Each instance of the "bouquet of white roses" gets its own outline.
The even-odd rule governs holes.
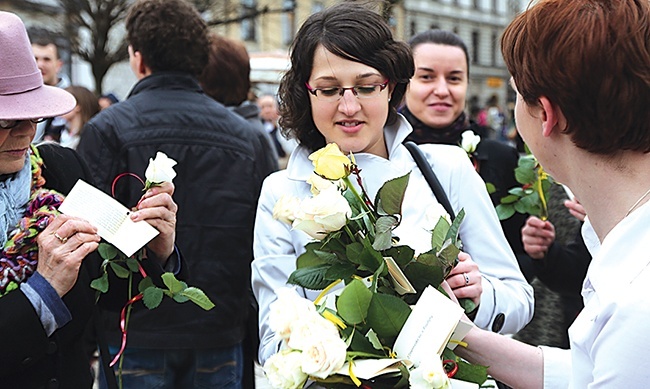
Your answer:
[[[353,156],[346,157],[335,144],[330,144],[309,156],[314,165],[314,173],[310,179],[312,197],[304,199],[281,197],[274,209],[274,217],[292,225],[293,229],[302,230],[316,240],[305,245],[306,251],[297,258],[296,269],[290,276],[288,282],[307,289],[323,291],[313,303],[296,296],[289,298],[286,292],[278,291],[278,301],[271,307],[270,326],[284,341],[284,349],[266,362],[265,370],[275,388],[300,387],[309,377],[326,385],[349,384],[360,386],[362,382],[355,374],[355,364],[361,364],[363,360],[395,359],[394,344],[411,312],[410,305],[416,303],[425,289],[430,286],[437,289],[456,264],[461,245],[457,232],[465,214],[462,209],[452,224],[445,212],[440,214],[431,233],[431,250],[416,256],[413,249],[400,243],[392,231],[401,223],[401,209],[410,174],[384,182],[373,202],[366,192]],[[431,359],[416,366],[399,364],[394,372],[381,377],[390,380],[390,387],[404,387],[408,385],[425,388],[445,388],[449,381],[440,377],[444,362],[449,374],[466,381],[483,383],[487,377],[485,368],[470,365],[457,357],[447,348],[441,355],[432,352]],[[329,293],[342,282],[345,286],[334,293]],[[349,179],[356,176],[357,186]],[[310,337],[298,335],[306,331]],[[292,312],[285,312],[290,305]],[[347,370],[342,365],[349,363]]]

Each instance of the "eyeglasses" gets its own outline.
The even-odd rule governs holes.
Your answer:
[[[12,120],[0,120],[0,129],[5,129],[3,130],[11,129],[19,125],[21,122],[28,121],[32,123],[40,123],[46,120],[45,118],[39,118],[38,119],[34,119]]]
[[[382,83],[359,85],[351,87],[339,87],[317,88],[312,88],[306,81],[305,85],[308,90],[308,92],[315,96],[319,101],[328,102],[335,102],[341,99],[346,90],[350,90],[358,99],[366,99],[376,97],[386,88],[389,82],[388,79]]]

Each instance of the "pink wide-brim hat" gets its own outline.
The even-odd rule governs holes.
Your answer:
[[[37,66],[25,27],[20,18],[12,13],[0,11],[0,119],[7,120],[45,118],[59,116],[69,112],[76,106],[76,100],[71,94],[60,88],[44,85],[42,75]]]

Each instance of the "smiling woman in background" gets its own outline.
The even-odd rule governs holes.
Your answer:
[[[470,120],[465,111],[470,67],[467,47],[460,37],[452,32],[438,29],[425,31],[414,36],[409,40],[415,63],[415,73],[409,84],[405,98],[405,105],[402,112],[414,129],[407,139],[419,144],[430,143],[453,145],[465,144],[463,138],[470,137],[468,130],[479,136],[475,141],[480,140],[473,150],[467,150],[474,167],[484,181],[495,186],[495,192],[490,195],[494,205],[498,205],[501,198],[506,196],[509,189],[520,185],[515,178],[514,171],[518,164],[519,155],[516,149],[504,143],[488,138],[488,129]],[[533,277],[532,261],[523,249],[521,237],[521,231],[527,216],[516,212],[513,216],[500,222],[509,244],[516,256],[523,273],[529,282]]]

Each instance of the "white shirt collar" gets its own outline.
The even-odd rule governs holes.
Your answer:
[[[311,153],[308,149],[300,144],[292,153],[287,166],[287,175],[290,180],[306,181],[313,171],[313,167],[311,163],[305,163],[305,161],[309,162],[308,158]],[[398,118],[395,123],[384,127],[384,137],[388,151],[389,159],[395,153],[397,149],[412,131],[412,127],[402,115],[398,113]],[[361,155],[366,153],[360,153]]]

